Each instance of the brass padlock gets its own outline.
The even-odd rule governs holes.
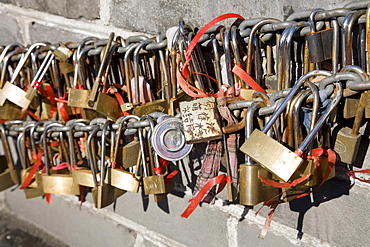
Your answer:
[[[279,193],[279,189],[275,188],[262,184],[259,178],[260,175],[264,177],[271,177],[271,174],[266,170],[256,163],[251,160],[250,157],[246,156],[245,164],[241,164],[239,168],[239,187],[240,193],[239,197],[240,203],[244,205],[253,206],[259,204],[260,202],[269,200]],[[246,117],[246,123],[245,127],[246,135],[247,140],[253,130],[253,118],[255,111],[264,106],[264,104],[260,102],[254,102],[248,109]]]
[[[192,143],[207,142],[207,141],[220,139],[222,138],[222,134],[218,112],[216,106],[216,102],[214,97],[205,97],[190,101],[186,101],[180,102],[180,109],[182,120],[184,127],[185,138],[188,143]]]
[[[299,154],[306,148],[331,112],[339,102],[343,91],[341,84],[336,84],[338,91],[335,97],[330,105],[322,115],[315,127],[305,139],[297,151],[298,153],[293,152],[274,140],[264,134],[269,130],[286,107],[288,102],[292,99],[299,88],[303,83],[305,79],[309,78],[314,74],[321,73],[316,71],[314,72],[310,72],[301,77],[299,81],[294,86],[283,102],[273,115],[262,131],[256,129],[241,147],[240,150],[254,160],[262,165],[262,166],[276,175],[284,181],[288,181],[293,174],[303,162],[303,160]],[[265,154],[268,149],[269,155]]]
[[[98,187],[99,175],[101,175],[97,172],[97,168],[95,152],[95,145],[91,145],[96,135],[100,129],[99,126],[95,125],[96,126],[93,126],[92,130],[89,134],[87,140],[86,148],[87,154],[87,159],[89,164],[89,168],[81,167],[75,167],[72,171],[72,176],[75,182],[76,183],[83,186],[90,187]],[[73,130],[77,125],[81,125],[82,123],[79,124],[75,123],[77,124],[71,126],[70,138],[70,142],[71,144],[71,139],[73,139]],[[76,160],[73,157],[72,160]],[[92,171],[95,170],[95,172]]]
[[[361,93],[359,104],[357,108],[352,129],[348,127],[344,127],[339,130],[333,138],[335,139],[334,150],[338,155],[340,161],[344,163],[351,164],[356,160],[359,147],[362,135],[359,132],[364,114],[365,109],[366,97],[366,93]]]
[[[116,119],[122,115],[119,104],[116,98],[114,98],[104,93],[97,91],[101,85],[103,75],[109,65],[113,52],[117,49],[118,44],[111,45],[114,37],[114,33],[111,33],[100,65],[99,70],[94,82],[92,90],[87,90],[72,88],[69,89],[68,105],[74,107],[79,107],[84,108],[91,109],[95,111],[104,116]],[[89,117],[88,115],[83,117]],[[75,73],[75,78],[77,76]]]
[[[42,139],[44,152],[44,161],[46,169],[46,173],[42,175],[42,181],[43,185],[44,193],[66,195],[80,195],[80,189],[78,184],[74,182],[72,175],[68,170],[62,173],[56,173],[52,174],[50,168],[49,156],[48,136],[49,132],[52,132],[52,128],[57,127],[63,127],[63,125],[58,123],[52,123],[45,127],[42,135]],[[62,145],[64,145],[63,141],[65,140],[61,139]],[[60,131],[60,136],[64,135]],[[69,167],[71,165],[67,163]],[[70,169],[71,171],[71,166]]]
[[[131,173],[125,170],[117,168],[116,159],[118,153],[119,145],[124,126],[126,121],[133,118],[134,119],[139,120],[139,117],[132,115],[130,115],[117,120],[117,121],[121,120],[117,131],[115,147],[111,159],[111,166],[108,170],[108,182],[114,187],[124,190],[132,192],[137,193],[140,185],[141,180],[141,176],[136,173],[136,174]],[[139,162],[138,164],[139,159],[137,159],[136,170],[138,173],[139,169]],[[122,166],[125,167],[123,162]]]
[[[143,137],[143,129],[139,127],[138,132],[141,150],[142,163],[143,175],[144,175],[143,179],[143,183],[144,191],[146,195],[153,194],[162,194],[166,192],[165,189],[164,176],[163,174],[153,175],[154,173],[155,162],[152,148],[150,142],[150,132],[146,132],[146,138]],[[150,122],[149,117],[145,116],[141,119],[145,119]],[[147,157],[148,159],[149,162],[147,162]]]
[[[44,194],[42,185],[41,174],[42,152],[40,149],[36,149],[34,131],[38,125],[42,124],[44,122],[33,123],[35,122],[25,125],[21,134],[19,134],[17,141],[17,146],[20,151],[21,155],[20,159],[22,164],[21,177],[21,184],[22,184],[21,188],[24,191],[26,199],[34,198],[36,197],[43,196]],[[30,130],[29,138],[31,142],[31,146],[34,147],[32,152],[35,156],[36,154],[36,158],[33,162],[32,167],[30,161],[28,157],[28,152],[26,143],[27,139],[27,134]],[[29,174],[33,168],[33,166],[39,166],[39,168],[35,167],[37,169],[33,177],[28,178]],[[23,183],[25,183],[26,178],[30,179],[28,185]]]
[[[163,112],[167,113],[169,107],[168,102],[164,99],[150,100],[153,96],[148,94],[150,102],[146,102],[144,97],[143,97],[146,92],[143,92],[148,84],[142,76],[139,76],[139,53],[141,49],[145,47],[154,41],[152,39],[148,39],[143,41],[136,47],[133,55],[134,65],[134,76],[133,80],[135,84],[133,88],[135,89],[135,96],[133,99],[133,104],[140,104],[134,108],[133,113],[134,115],[141,116],[146,115],[152,112]],[[149,94],[152,94],[152,92],[148,87]]]
[[[101,144],[100,167],[100,184],[95,179],[96,186],[92,188],[92,192],[94,204],[96,208],[103,208],[108,206],[114,202],[117,198],[123,195],[127,191],[113,187],[106,179],[106,172],[107,168],[105,163],[106,149],[106,136],[108,131],[108,127],[112,124],[107,120],[102,129],[101,138]],[[97,175],[97,171],[94,166],[91,167],[93,176],[96,178]]]

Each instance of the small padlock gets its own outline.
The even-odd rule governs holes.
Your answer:
[[[339,130],[333,138],[335,139],[334,150],[338,155],[341,162],[348,164],[352,164],[356,160],[359,146],[360,144],[362,134],[358,132],[361,126],[364,114],[366,98],[366,93],[361,93],[359,104],[357,108],[352,129],[348,127],[344,127]]]
[[[332,50],[333,36],[332,29],[326,29],[317,33],[315,19],[316,14],[326,10],[320,9],[316,9],[311,12],[309,19],[310,26],[311,32],[305,36],[308,43],[310,58],[311,63],[318,63],[332,58]]]
[[[95,179],[96,186],[92,188],[92,192],[94,204],[96,208],[103,208],[108,206],[114,202],[117,198],[123,195],[126,191],[114,187],[107,181],[106,183],[106,170],[107,168],[105,162],[106,140],[106,136],[108,131],[108,127],[112,124],[107,120],[102,129],[101,138],[101,146],[100,169],[100,180],[99,184]],[[93,177],[97,177],[97,171],[95,166],[91,166]]]
[[[166,192],[165,187],[164,178],[164,174],[150,175],[154,173],[154,159],[153,152],[152,148],[150,144],[150,132],[146,132],[146,137],[144,140],[143,133],[143,129],[139,127],[138,131],[139,139],[140,143],[141,151],[143,174],[144,175],[143,180],[143,185],[144,191],[146,195],[153,194],[162,194]],[[141,119],[145,119],[150,122],[149,117],[145,116]],[[147,165],[146,157],[147,157],[149,161]]]
[[[45,127],[42,135],[42,139],[44,152],[44,161],[46,169],[46,173],[42,175],[42,182],[44,190],[44,193],[64,195],[80,195],[80,189],[77,183],[74,182],[72,175],[68,169],[62,173],[51,173],[51,171],[49,159],[48,135],[51,129],[55,127],[63,127],[63,125],[58,123],[52,123]],[[61,139],[61,145],[64,145],[63,141],[65,140]],[[59,135],[63,135],[62,131]],[[71,165],[67,163],[68,167]]]
[[[116,159],[118,152],[119,144],[125,123],[125,121],[133,118],[139,121],[139,117],[132,115],[127,116],[117,120],[117,121],[121,121],[119,125],[116,137],[116,141],[113,153],[111,159],[111,166],[108,170],[108,180],[110,184],[114,187],[124,190],[132,192],[137,193],[140,185],[141,177],[137,173],[135,174],[129,172],[118,168],[116,163]],[[139,159],[137,159],[136,170],[138,173],[139,169],[139,165],[138,163]],[[125,168],[124,164],[121,165]]]

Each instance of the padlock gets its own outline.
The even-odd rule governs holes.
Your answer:
[[[143,92],[148,84],[143,77],[139,77],[139,53],[141,49],[145,47],[149,44],[153,42],[153,40],[149,39],[143,41],[136,47],[133,55],[134,65],[134,72],[135,76],[134,76],[133,80],[135,84],[134,89],[135,87],[135,96],[133,102],[135,104],[140,104],[134,108],[133,113],[134,115],[141,116],[146,115],[152,112],[163,112],[167,113],[169,106],[165,99],[158,99],[150,102],[146,102],[144,97],[140,94],[141,92],[144,96],[147,92]],[[148,94],[151,94],[152,94],[150,88]],[[140,80],[142,80],[141,86],[140,84]],[[152,96],[148,95],[146,96]]]
[[[138,132],[141,150],[142,163],[143,175],[144,175],[143,180],[143,185],[144,191],[146,195],[155,194],[162,194],[166,192],[165,187],[164,178],[164,174],[153,175],[155,166],[154,162],[156,157],[154,157],[152,148],[150,142],[150,135],[151,131],[146,131],[146,137],[144,138],[143,134],[143,129],[139,127]],[[153,124],[150,120],[148,116],[142,116],[141,120],[145,119],[145,120],[150,122],[151,126]],[[150,162],[147,162],[147,158],[148,160]]]
[[[259,31],[264,25],[273,23],[280,22],[278,19],[272,18],[265,18],[260,21],[254,25],[249,36],[248,45],[247,57],[246,64],[246,71],[248,75],[252,75],[252,68],[253,54],[257,47],[255,47],[254,43],[256,38]],[[240,92],[240,96],[243,98],[247,100],[251,100],[254,90],[246,88],[243,84]],[[257,72],[255,76],[255,78],[259,76]],[[276,89],[275,86],[272,86],[272,89]],[[276,79],[275,83],[271,83],[276,85]],[[266,85],[269,83],[265,83]],[[271,76],[270,74],[267,75]]]
[[[77,183],[74,182],[72,175],[70,171],[61,173],[56,173],[52,174],[51,171],[49,159],[48,135],[52,128],[57,127],[63,127],[63,125],[58,123],[52,123],[45,128],[42,135],[42,139],[44,152],[44,161],[46,169],[46,173],[42,175],[42,180],[44,191],[44,193],[64,195],[80,195],[80,189]],[[64,145],[64,140],[63,139],[59,141],[63,143],[60,145]],[[64,135],[61,131],[59,135]],[[71,165],[67,163],[68,167]],[[71,170],[71,167],[68,169]]]
[[[44,43],[35,43],[28,49],[25,55],[22,59],[18,64],[14,72],[10,81],[11,82],[6,82],[4,86],[1,91],[0,96],[1,100],[0,105],[3,105],[5,102],[5,98],[15,104],[23,108],[27,109],[31,102],[36,90],[36,89],[32,87],[35,85],[31,85],[27,91],[28,92],[25,91],[13,84],[18,76],[22,68],[23,67],[30,56],[31,53],[37,48],[41,46],[46,46],[46,44]]]
[[[305,80],[315,75],[325,74],[330,76],[330,72],[318,71],[312,71],[301,77],[291,90],[283,102],[271,117],[269,121],[265,126],[262,131],[256,129],[241,147],[240,150],[247,155],[284,181],[288,181],[293,174],[303,162],[303,159],[298,155],[285,147],[276,141],[268,137],[265,133],[269,130],[286,107],[288,103],[294,96]],[[337,93],[335,98],[320,119],[315,127],[305,139],[305,141],[300,145],[300,150],[305,149],[320,128],[325,119],[323,117],[328,117],[337,104],[343,90],[341,86],[337,84],[337,88],[341,90]],[[266,155],[266,150],[269,150],[269,155]]]
[[[344,98],[343,110],[342,117],[346,119],[355,117],[357,109],[358,109],[359,105],[360,98],[360,94],[355,94],[355,95],[347,97]],[[341,69],[341,72],[352,72],[356,73],[359,77],[360,80],[355,82],[361,84],[362,81],[367,81],[368,77],[365,71],[361,68],[357,66],[352,65],[348,65]],[[365,108],[366,106],[366,100],[365,102]]]
[[[187,156],[190,152],[192,150],[193,144],[187,144],[185,138],[182,121],[176,117],[168,117],[161,121],[157,120],[157,124],[155,126],[151,135],[151,140],[152,146],[155,152],[161,157],[166,160],[173,161],[181,160]]]
[[[311,32],[306,35],[306,39],[308,43],[309,52],[310,56],[310,61],[313,63],[318,63],[332,58],[332,50],[333,36],[332,29],[326,29],[322,31],[317,32],[316,28],[315,19],[315,15],[326,10],[320,9],[316,9],[311,12],[309,19],[310,26]]]
[[[22,184],[21,189],[23,189],[26,199],[34,198],[36,197],[43,196],[44,194],[42,183],[42,173],[41,169],[42,155],[41,150],[36,149],[35,140],[36,136],[34,134],[36,128],[45,122],[41,122],[26,124],[22,132],[19,136],[18,141],[17,139],[18,148],[22,154],[21,157],[22,168],[21,173],[21,182]],[[36,155],[36,160],[34,160],[32,165],[28,157],[28,152],[26,143],[27,139],[27,133],[30,132],[29,137],[31,144],[32,149],[32,153]],[[28,186],[24,184],[30,173],[33,167],[34,166],[38,165],[40,167],[36,169],[35,173],[30,179]],[[39,164],[34,164],[37,162],[41,162]]]
[[[139,159],[136,160],[137,164],[135,164],[137,173],[135,174],[129,172],[125,170],[118,168],[116,162],[116,158],[118,153],[119,145],[124,126],[126,121],[133,118],[134,119],[139,120],[139,117],[132,115],[130,115],[117,120],[121,121],[118,128],[116,136],[116,141],[113,153],[111,159],[111,166],[108,170],[108,182],[114,187],[124,190],[136,193],[138,192],[139,187],[141,179],[141,176],[138,175],[139,167],[138,163]],[[121,165],[125,168],[124,164]]]
[[[100,129],[98,125],[93,125],[91,121],[90,124],[92,129],[88,136],[87,141],[86,147],[88,164],[89,164],[89,168],[83,167],[75,167],[72,171],[72,175],[73,179],[77,184],[88,187],[97,187],[98,185],[99,174],[100,175],[97,171],[96,156],[95,147],[92,143],[96,136],[96,135]],[[70,138],[73,138],[73,130],[77,125],[81,125],[76,123],[77,124],[72,125],[71,128]],[[95,172],[92,171],[94,170]]]
[[[180,102],[180,109],[182,121],[184,126],[184,130],[186,142],[190,144],[194,143],[205,142],[212,140],[222,139],[222,134],[220,122],[216,105],[216,101],[214,97],[205,97],[190,101],[186,101]]]
[[[338,155],[341,162],[348,164],[352,164],[356,160],[359,146],[360,145],[361,137],[362,136],[359,132],[364,114],[365,109],[366,97],[366,93],[361,93],[359,104],[356,110],[356,114],[353,125],[352,129],[348,127],[344,127],[339,129],[339,130],[333,138],[335,139],[334,150]]]
[[[106,121],[102,129],[101,136],[101,144],[100,167],[100,180],[99,185],[97,180],[93,182],[97,185],[92,188],[92,194],[95,207],[100,209],[108,206],[114,202],[117,198],[123,195],[126,191],[114,187],[110,184],[106,182],[105,177],[106,179],[106,170],[107,168],[105,163],[106,149],[106,136],[111,123],[110,121]],[[96,178],[97,174],[97,167],[91,166],[91,170],[94,178]]]
[[[98,91],[102,80],[103,75],[109,65],[112,56],[118,45],[116,42],[113,46],[112,43],[114,37],[114,33],[111,33],[109,37],[107,45],[100,65],[99,70],[94,82],[92,90],[87,90],[71,88],[70,87],[69,92],[68,105],[74,107],[80,107],[90,109],[96,111],[100,114],[116,119],[122,115],[118,101],[114,98],[104,93]]]
[[[264,177],[271,177],[271,174],[268,174],[268,171],[263,168],[259,165],[251,160],[250,157],[246,156],[245,164],[241,164],[239,168],[239,199],[241,204],[250,206],[254,206],[263,201],[266,201],[272,198],[279,193],[279,189],[275,188],[262,184],[258,176],[261,175]],[[260,108],[264,106],[264,104],[260,102],[254,102],[248,109],[246,119],[245,132],[246,140],[253,130],[253,117],[256,111]]]

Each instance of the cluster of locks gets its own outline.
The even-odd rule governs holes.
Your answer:
[[[89,37],[78,43],[71,42],[62,44],[36,43],[26,47],[16,42],[3,47],[0,58],[1,72],[0,91],[0,137],[5,155],[1,157],[0,189],[4,190],[19,183],[27,198],[55,194],[83,195],[90,187],[96,208],[108,206],[127,191],[138,193],[140,186],[146,195],[154,195],[156,202],[165,197],[174,187],[173,178],[178,171],[169,169],[169,163],[185,158],[199,143],[208,143],[194,190],[193,200],[182,216],[187,218],[200,202],[212,202],[216,194],[226,186],[229,201],[250,206],[265,202],[268,206],[307,195],[312,187],[317,186],[334,177],[336,160],[351,165],[356,158],[361,136],[359,130],[370,116],[370,109],[367,97],[370,88],[368,51],[370,47],[370,9],[365,1],[330,10],[318,9],[293,13],[284,21],[272,18],[245,19],[237,14],[225,14],[213,20],[202,29],[194,29],[183,22],[152,38],[143,35],[124,38],[111,34],[107,40]],[[229,18],[238,19],[230,26],[216,25],[220,21]]]

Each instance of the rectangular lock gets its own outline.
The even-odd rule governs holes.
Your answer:
[[[268,170],[273,173],[281,179],[286,182],[293,174],[303,162],[303,159],[293,152],[276,141],[270,138],[265,134],[261,131],[256,129],[252,133],[248,139],[244,143],[240,148],[241,151],[252,158],[255,161]]]
[[[164,175],[152,175],[154,176],[143,177],[143,182],[144,186],[145,194],[149,195],[150,194],[162,194],[166,192],[166,186],[164,182]]]
[[[206,141],[221,139],[222,137],[222,133],[216,105],[215,97],[205,97],[191,101],[186,101],[180,102],[180,108],[184,130],[185,138],[187,143],[208,142]]]
[[[108,172],[110,171],[110,184],[114,187],[124,190],[132,192],[137,193],[139,188],[141,177],[123,170],[117,169],[109,169]]]

